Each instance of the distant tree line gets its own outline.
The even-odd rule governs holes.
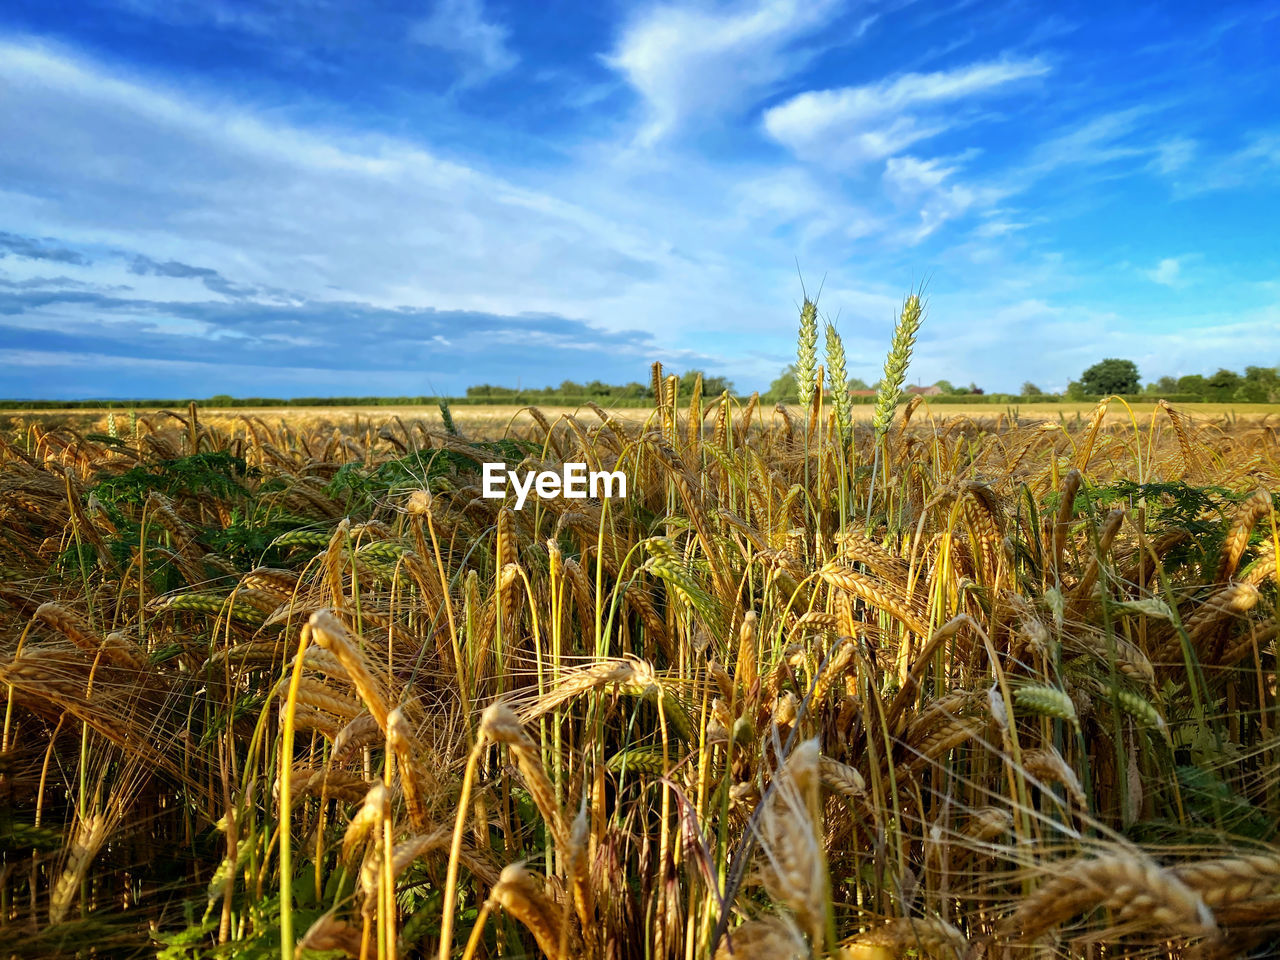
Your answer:
[[[1208,376],[1196,374],[1177,377],[1163,376],[1142,386],[1138,368],[1133,361],[1116,358],[1107,358],[1089,367],[1060,394],[1048,393],[1032,382],[1025,381],[1017,394],[985,394],[983,389],[972,383],[967,387],[957,387],[947,380],[938,380],[928,388],[914,387],[911,391],[952,398],[967,397],[972,400],[1003,402],[1020,399],[1079,400],[1111,395],[1175,399],[1181,402],[1220,402],[1261,403],[1280,402],[1280,367],[1247,366],[1242,374],[1223,368]],[[793,363],[783,369],[762,398],[770,402],[798,403],[795,367]],[[870,385],[858,378],[850,378],[849,389],[855,394],[873,394],[878,384]]]
[[[1192,374],[1179,377],[1163,376],[1140,387],[1139,372],[1132,361],[1109,357],[1086,369],[1079,379],[1070,383],[1065,393],[1068,400],[1094,395],[1118,394],[1157,397],[1178,397],[1194,401],[1256,403],[1280,402],[1280,367],[1246,366],[1243,374],[1224,368],[1210,375]]]
[[[63,400],[0,400],[0,407],[8,409],[80,409],[181,408],[195,401],[202,407],[213,409],[295,407],[425,406],[445,401],[453,405],[518,404],[579,405],[591,400],[605,406],[648,406],[654,401],[651,385],[637,382],[617,385],[595,380],[585,383],[565,379],[560,385],[540,388],[510,387],[485,383],[468,387],[462,397],[428,396],[355,396],[282,398],[270,397],[235,397],[223,393],[206,399],[199,398]],[[702,376],[703,397],[716,397],[727,391],[736,395],[734,384],[723,376],[710,375],[698,370],[689,370],[679,375],[678,397],[687,399],[691,396],[698,376]]]
[[[763,400],[773,403],[798,403],[798,388],[795,363],[785,367],[762,396]],[[972,382],[966,387],[957,387],[947,380],[940,380],[929,386],[936,389],[927,390],[928,394],[953,397],[970,395],[979,396],[984,394],[984,390]],[[860,378],[854,377],[848,380],[848,386],[856,401],[863,395],[862,399],[872,398],[880,383],[870,384]],[[918,392],[920,388],[911,388]]]
[[[1208,400],[1246,402],[1280,402],[1280,368],[1273,367],[1247,366],[1243,375],[1223,368],[1210,376],[1192,375],[1176,378],[1165,376],[1144,387],[1145,393],[1158,393],[1165,391],[1197,395]]]
[[[1026,401],[1083,400],[1114,394],[1139,399],[1160,397],[1178,402],[1280,403],[1280,367],[1246,366],[1242,374],[1222,367],[1211,375],[1164,376],[1143,385],[1134,361],[1107,357],[1083,371],[1061,394],[1047,393],[1030,381],[1023,383],[1018,394],[987,393],[975,383],[959,387],[946,380],[909,388],[908,392],[949,398],[951,402],[977,403]],[[557,386],[529,388],[482,384],[468,387],[462,397],[421,396],[261,397],[233,397],[225,393],[195,402],[208,408],[412,406],[433,405],[445,400],[454,405],[517,404],[579,405],[591,400],[605,406],[646,406],[654,402],[651,385],[638,382],[615,385],[596,380],[583,383],[565,379]],[[0,400],[0,407],[11,409],[109,409],[185,407],[194,398],[168,399],[82,400]],[[690,369],[679,376],[679,398],[688,398],[700,373],[703,397],[712,398],[726,391],[736,396],[734,384],[725,378]],[[770,403],[798,403],[794,364],[787,366],[760,399]],[[848,380],[855,402],[872,402],[877,385],[855,377]]]
[[[618,400],[653,399],[651,385],[635,382],[620,385],[608,384],[596,379],[585,383],[565,379],[559,385],[540,388],[509,387],[490,384],[481,384],[468,387],[464,393],[467,398],[485,398],[498,402],[554,402],[566,400],[580,401],[584,399],[592,399],[598,402]],[[710,375],[695,369],[679,375],[679,397],[691,397],[698,376],[702,376],[702,395],[717,396],[726,391],[735,392],[733,383],[721,376]]]

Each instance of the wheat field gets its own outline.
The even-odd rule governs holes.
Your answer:
[[[1164,404],[1133,414],[1105,401],[1082,418],[946,415],[888,395],[865,423],[824,380],[801,324],[807,406],[769,410],[725,396],[683,400],[655,364],[656,405],[621,417],[597,408],[477,422],[441,413],[205,416],[197,407],[66,427],[16,420],[0,443],[0,688],[5,696],[0,772],[0,957],[534,957],[639,960],[833,958],[1266,957],[1280,952],[1280,748],[1276,679],[1277,434],[1265,420],[1196,416]],[[481,463],[544,469],[575,461],[629,475],[625,500],[532,500],[522,510],[480,495]],[[914,329],[906,308],[885,377],[906,366]],[[844,361],[829,339],[826,370]]]
[[[426,420],[439,425],[438,406],[395,406],[302,407],[200,408],[200,419],[205,423],[232,429],[242,416],[260,419],[277,426],[283,421],[294,427],[309,428],[312,423],[355,433],[367,425],[379,429],[398,415],[403,421]],[[921,408],[937,419],[960,417],[987,419],[1001,415],[1076,423],[1093,414],[1097,403],[1065,400],[1006,404],[970,404],[950,402],[946,396],[925,398],[928,407]],[[527,405],[511,404],[453,406],[450,412],[458,427],[475,436],[502,436],[508,429],[527,429],[535,423]],[[56,407],[36,412],[7,411],[0,405],[0,418],[48,427],[69,426],[83,433],[107,433],[108,413]],[[1229,424],[1244,420],[1255,424],[1280,423],[1280,414],[1274,404],[1199,402],[1185,409],[1198,419]],[[1104,417],[1108,422],[1136,417],[1148,419],[1161,410],[1157,401],[1130,404],[1112,403]],[[612,417],[631,426],[644,424],[651,410],[629,407],[611,408],[603,404]],[[566,415],[591,417],[588,407],[540,405],[538,411],[552,421]],[[850,415],[855,420],[870,420],[874,415],[873,404],[851,404]],[[775,405],[760,401],[760,423],[767,423],[780,415]],[[162,412],[161,407],[136,407],[134,415],[153,416]],[[807,417],[807,411],[791,403],[784,408],[791,417]],[[122,425],[130,415],[124,404],[111,415]]]

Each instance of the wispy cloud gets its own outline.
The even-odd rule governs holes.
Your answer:
[[[587,208],[439,157],[417,143],[371,134],[320,132],[109,76],[94,65],[38,49],[0,43],[0,109],[27,134],[5,143],[0,169],[49,197],[42,214],[64,237],[92,237],[115,246],[128,246],[130,233],[141,225],[183,263],[195,262],[226,275],[223,264],[236,263],[234,282],[268,284],[318,295],[333,288],[377,302],[406,302],[429,296],[441,307],[506,311],[576,312],[591,296],[613,295],[653,274],[660,249]],[[183,157],[184,177],[178,181],[168,174],[175,155]],[[486,283],[500,263],[503,281]]]
[[[161,262],[140,254],[133,257],[128,268],[130,273],[142,276],[150,275],[155,276],[186,279],[199,279],[208,290],[230,297],[239,298],[251,296],[261,291],[253,286],[234,283],[212,268],[192,266],[175,260]]]
[[[1064,131],[1047,138],[1035,147],[1023,172],[1029,176],[1039,177],[1065,167],[1080,166],[1098,166],[1122,160],[1146,157],[1161,150],[1147,142],[1137,142],[1134,135],[1139,128],[1140,121],[1152,113],[1153,107],[1139,106],[1105,112],[1073,125]]]
[[[1179,195],[1184,196],[1202,193],[1248,188],[1263,189],[1275,186],[1280,169],[1280,130],[1252,133],[1242,146],[1209,158],[1197,169],[1180,168],[1170,172]]]
[[[514,379],[532,355],[552,381],[579,374],[580,363],[631,380],[655,357],[707,357],[686,345],[659,348],[647,336],[613,343],[611,336],[641,324],[657,329],[680,326],[678,304],[701,309],[748,300],[728,274],[693,294],[701,266],[672,250],[669,242],[555,191],[537,190],[438,156],[419,144],[389,137],[304,127],[111,75],[92,62],[34,46],[0,43],[0,109],[28,134],[0,150],[0,176],[42,196],[40,222],[58,230],[58,239],[34,241],[25,233],[5,233],[5,250],[84,266],[86,273],[40,287],[25,286],[0,307],[65,327],[102,310],[135,317],[176,319],[207,337],[217,316],[223,336],[241,337],[271,317],[279,335],[314,334],[318,316],[330,317],[336,329],[382,330],[385,336],[363,361],[412,335],[425,316],[448,317],[432,331],[461,345],[453,354],[430,353],[438,388],[459,390],[471,381]],[[579,334],[555,344],[529,316],[573,318]],[[136,297],[108,302],[89,294],[126,279],[139,285]],[[336,332],[324,348],[350,361],[357,356]],[[167,175],[174,156],[183,157],[184,178]],[[483,349],[497,338],[510,343],[510,353]],[[234,300],[208,304],[206,290]],[[90,259],[82,249],[115,251]],[[494,327],[484,317],[511,318]],[[672,319],[654,326],[654,314]]]
[[[1150,165],[1155,172],[1165,175],[1174,174],[1186,168],[1195,158],[1198,146],[1194,139],[1179,136],[1165,140],[1157,144],[1155,154]]]
[[[59,262],[69,264],[86,265],[90,262],[84,254],[43,240],[21,236],[6,232],[0,231],[0,258],[10,255],[26,259]]]
[[[655,6],[633,18],[625,27],[615,48],[604,61],[623,75],[644,101],[646,117],[636,141],[651,145],[690,122],[731,115],[757,101],[779,81],[803,69],[814,52],[799,45],[840,13],[840,0],[763,0],[724,11],[673,5]]]
[[[912,156],[890,157],[885,164],[884,179],[890,191],[906,203],[915,205],[919,212],[919,225],[908,233],[910,243],[918,243],[948,222],[977,209],[989,208],[1000,201],[1009,191],[997,186],[981,186],[954,181],[958,166],[948,165],[940,159],[922,160]]]
[[[706,366],[708,357],[688,351],[663,351],[646,331],[605,331],[579,320],[543,314],[504,315],[425,308],[385,308],[352,301],[307,301],[289,304],[155,301],[62,288],[5,292],[0,284],[0,316],[10,318],[0,329],[6,352],[23,352],[25,366],[60,366],[54,358],[62,352],[111,359],[113,367],[144,364],[153,380],[177,395],[218,392],[228,373],[246,362],[278,371],[324,371],[304,393],[319,394],[353,388],[359,375],[376,378],[380,391],[395,383],[401,392],[430,393],[433,385],[456,390],[457,369],[476,367],[482,354],[485,376],[499,382],[543,384],[528,364],[530,349],[538,350],[546,382],[555,382],[582,365],[614,380],[630,380],[651,358],[663,355],[677,364]],[[137,395],[136,384],[68,369],[58,381],[28,384],[12,369],[2,382],[4,395]],[[36,319],[52,311],[63,311],[64,321],[54,329]],[[238,388],[262,392],[248,377]]]
[[[38,275],[18,280],[0,279],[0,289],[19,291],[70,290],[81,290],[102,293],[120,293],[132,290],[129,285],[106,285],[93,283],[62,275],[52,277]]]
[[[509,47],[510,30],[504,26],[487,18],[482,0],[438,0],[432,13],[411,28],[410,36],[417,43],[454,54],[459,61],[461,72],[460,86],[476,86],[515,67],[520,58]]]
[[[768,135],[800,157],[821,164],[853,168],[903,152],[917,142],[938,135],[961,120],[954,109],[941,109],[965,99],[992,95],[1014,83],[1048,75],[1051,67],[1040,58],[1022,59],[1006,58],[933,73],[908,73],[893,79],[859,86],[804,92],[764,112],[763,126]]]
[[[1173,287],[1177,285],[1181,279],[1181,260],[1176,257],[1168,257],[1160,260],[1154,268],[1144,271],[1145,275],[1154,283],[1166,286]]]

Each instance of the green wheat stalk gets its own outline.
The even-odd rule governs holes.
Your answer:
[[[796,379],[799,403],[806,409],[812,401],[815,385],[817,330],[817,304],[805,296],[801,310],[797,349]]]
[[[845,351],[840,337],[833,324],[828,320],[825,330],[826,365],[829,385],[836,414],[836,420],[842,442],[847,445],[851,437],[851,412],[852,403],[848,385]]]
[[[455,437],[460,436],[459,431],[452,416],[448,402],[444,399],[439,399],[438,404],[440,412],[443,426],[448,434]]]
[[[900,400],[915,340],[923,315],[923,306],[919,293],[912,293],[905,300],[897,323],[889,352],[886,358],[883,375],[877,390],[873,415],[873,425],[875,440],[873,466],[866,506],[866,523],[870,526],[877,475],[881,458],[881,447],[885,444],[896,406]]]
[[[883,376],[878,388],[873,417],[873,425],[877,438],[882,438],[886,435],[892,420],[895,408],[902,396],[902,387],[905,381],[915,340],[923,315],[923,305],[919,295],[912,293],[904,302],[884,368]]]

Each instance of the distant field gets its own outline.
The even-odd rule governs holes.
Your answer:
[[[349,424],[356,417],[382,423],[396,416],[405,421],[420,419],[439,424],[441,414],[435,405],[393,407],[389,406],[222,408],[200,408],[199,417],[212,424],[249,415],[273,422]],[[1087,416],[1096,406],[1091,402],[1051,402],[1031,404],[973,404],[933,402],[915,412],[916,419],[931,413],[934,418],[967,417],[973,419],[992,419],[1013,410],[1021,418],[1055,420]],[[526,405],[461,406],[452,408],[453,419],[463,430],[491,435],[504,430],[509,422],[521,427],[532,422]],[[0,409],[0,416],[50,426],[71,426],[83,430],[106,432],[106,412],[69,409],[30,411]],[[1176,404],[1180,410],[1196,419],[1241,418],[1257,420],[1280,415],[1280,406],[1271,404],[1223,403]],[[1126,405],[1117,401],[1112,403],[1107,414],[1108,421],[1127,418],[1130,408],[1139,420],[1148,420],[1157,409],[1155,402]],[[587,407],[545,406],[537,408],[552,421],[563,415],[577,415],[592,421],[596,415]],[[621,422],[640,423],[653,414],[653,408],[616,408],[608,412]],[[872,405],[854,405],[851,412],[855,420],[870,420],[874,409]],[[127,420],[128,412],[115,411],[115,418],[122,428]],[[765,419],[775,416],[772,405],[761,404]],[[144,415],[155,413],[159,408],[139,407],[136,413]],[[800,407],[788,407],[794,417],[802,414]],[[168,408],[185,415],[184,408]]]

